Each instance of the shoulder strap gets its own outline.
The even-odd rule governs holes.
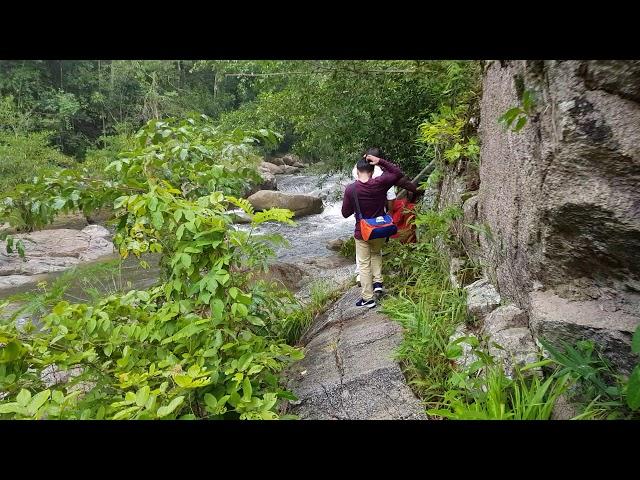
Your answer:
[[[357,215],[355,219],[359,221],[362,217],[357,194],[357,180],[353,185],[353,194],[355,202],[355,208]]]

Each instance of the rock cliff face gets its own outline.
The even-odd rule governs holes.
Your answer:
[[[478,194],[464,201],[464,222],[483,226],[487,233],[467,232],[462,236],[468,252],[483,264],[486,272],[502,296],[527,312],[532,333],[552,340],[590,338],[601,344],[611,360],[625,371],[637,360],[630,351],[631,334],[640,320],[640,61],[490,61],[485,65],[480,125],[481,153]],[[530,90],[535,96],[537,105],[520,132],[506,131],[497,120],[509,108],[520,105],[523,92]],[[450,197],[466,183],[458,179],[459,188],[453,179],[445,179],[441,199]]]

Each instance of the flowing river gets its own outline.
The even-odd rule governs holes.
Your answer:
[[[345,186],[352,180],[341,175],[277,175],[278,190],[286,193],[315,195],[323,198],[324,208],[322,213],[295,219],[296,225],[292,226],[271,222],[260,226],[253,231],[257,233],[278,233],[288,241],[288,245],[277,248],[275,261],[290,262],[312,257],[328,256],[335,253],[326,248],[327,242],[332,239],[349,237],[353,233],[354,223],[353,217],[346,219],[341,216],[342,194]],[[157,263],[158,256],[144,259],[151,265],[148,269],[142,268],[136,258],[132,257],[120,262],[116,253],[112,257],[82,264],[82,268],[88,267],[86,275],[69,277],[65,297],[71,301],[86,301],[94,293],[109,293],[123,290],[148,288],[157,281],[159,274]],[[18,286],[0,290],[0,300],[16,294],[38,290],[37,283],[45,281],[50,285],[66,272],[58,272],[49,274],[34,276],[33,282]],[[237,228],[248,229],[249,225],[237,225]]]
[[[348,184],[348,180],[337,175],[329,176],[299,175],[280,175],[277,180],[279,191],[295,194],[307,194],[322,197],[324,204],[324,209],[322,213],[294,219],[296,226],[274,223],[264,224],[255,230],[259,233],[278,233],[288,240],[289,246],[281,247],[276,251],[278,261],[292,262],[298,259],[330,255],[332,252],[326,248],[327,241],[338,238],[344,238],[352,234],[355,223],[354,217],[346,219],[342,217],[341,211],[343,187]]]

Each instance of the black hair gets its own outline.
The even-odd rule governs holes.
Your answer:
[[[366,150],[365,155],[372,155],[381,158],[385,158],[384,152],[383,152],[381,148],[377,147],[371,147]]]
[[[374,165],[370,163],[364,158],[360,158],[357,163],[357,170],[361,172],[366,172],[373,173],[374,169]]]

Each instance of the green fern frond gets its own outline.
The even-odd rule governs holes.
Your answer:
[[[250,202],[246,199],[239,199],[233,196],[225,196],[226,200],[231,203],[242,209],[246,213],[250,215],[254,215],[254,210]]]
[[[253,218],[253,224],[256,225],[269,221],[275,221],[292,225],[295,225],[295,222],[291,220],[294,214],[291,210],[278,208],[271,208],[271,209],[256,213]]]

